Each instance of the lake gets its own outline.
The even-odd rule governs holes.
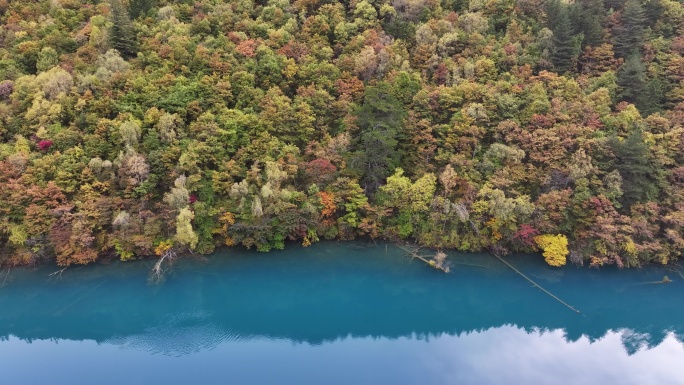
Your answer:
[[[176,262],[161,284],[148,283],[151,260],[67,268],[60,277],[48,275],[59,268],[12,269],[0,291],[0,381],[4,384],[276,384],[684,384],[684,282],[678,274],[661,267],[626,270],[570,266],[560,269],[546,266],[541,255],[508,255],[507,261],[583,314],[574,313],[487,254],[450,254],[451,273],[445,274],[425,265],[391,244],[321,242],[310,247],[288,246],[288,250],[263,253],[228,248],[204,259],[185,258]],[[666,274],[673,283],[656,284]],[[6,269],[0,275],[0,283],[5,279]]]

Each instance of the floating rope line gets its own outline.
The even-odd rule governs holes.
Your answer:
[[[461,262],[457,262],[451,261],[449,262],[458,265],[469,266],[481,268],[485,268],[486,269],[490,267],[488,266],[476,264],[467,263]]]
[[[541,286],[513,266],[498,255],[490,252],[490,254],[494,256],[514,271],[521,276],[531,283],[536,287],[557,301],[573,311],[581,315],[587,317],[578,310],[572,306],[568,304]]]
[[[54,313],[54,316],[58,316],[66,310],[73,306],[89,295],[94,291],[103,285],[107,280],[108,279],[105,279],[98,284],[91,288],[91,289],[71,303],[60,310],[58,312]]]

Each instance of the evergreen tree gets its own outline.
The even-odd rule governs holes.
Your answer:
[[[128,12],[120,0],[111,0],[111,16],[112,26],[109,32],[110,43],[113,48],[119,51],[122,56],[128,58],[136,56],[137,52],[137,43],[134,31]]]
[[[552,18],[555,19],[555,24],[553,27],[553,39],[554,47],[552,56],[554,65],[559,72],[565,72],[571,70],[573,62],[574,44],[572,33],[572,27],[567,8],[561,5],[558,9],[558,13]]]
[[[624,207],[628,208],[633,204],[638,202],[651,201],[657,198],[659,191],[659,183],[662,178],[658,168],[654,166],[651,160],[650,151],[648,146],[644,141],[643,133],[636,128],[628,137],[623,140],[614,137],[610,138],[608,142],[615,157],[613,162],[614,168],[618,170],[622,179],[622,188],[623,192],[622,201]]]
[[[546,25],[549,29],[553,30],[558,23],[561,12],[562,5],[561,5],[560,1],[556,0],[551,0],[546,6]]]
[[[647,81],[646,76],[646,69],[640,55],[636,52],[629,56],[623,65],[619,69],[617,73],[617,84],[621,89],[619,97],[623,100],[635,104],[640,109],[644,107],[645,95]]]
[[[667,9],[664,4],[664,0],[648,0],[644,2],[643,6],[645,17],[645,26],[653,28],[657,22],[663,17]]]
[[[641,50],[644,42],[644,26],[646,19],[644,10],[639,0],[627,0],[621,14],[620,20],[620,24],[613,29],[613,39],[616,56],[624,58],[628,57],[632,52]]]
[[[394,170],[399,165],[400,155],[397,149],[398,137],[403,128],[403,121],[405,112],[400,101],[392,95],[390,84],[383,82],[376,86],[366,88],[363,104],[355,110],[358,121],[359,133],[355,151],[351,160],[351,164],[362,176],[362,182],[367,192],[374,192]]]
[[[658,78],[653,78],[646,83],[644,95],[641,99],[639,109],[644,117],[663,110],[663,105],[665,101],[665,91],[663,82]]]
[[[584,36],[583,42],[583,46],[597,46],[603,43],[604,34],[603,29],[605,21],[605,15],[604,0],[579,0],[574,8],[573,23]]]
[[[605,6],[606,10],[612,10],[614,11],[619,9],[624,5],[625,1],[626,0],[605,0]]]
[[[129,0],[129,10],[131,18],[135,19],[145,14],[151,10],[156,4],[156,0]]]

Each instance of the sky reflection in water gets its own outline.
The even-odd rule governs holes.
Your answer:
[[[445,335],[424,340],[413,337],[388,338],[346,338],[317,345],[280,340],[256,339],[241,341],[226,341],[211,348],[180,356],[148,353],[146,344],[132,339],[121,344],[97,344],[93,341],[39,340],[30,344],[12,337],[0,345],[0,360],[3,364],[3,383],[70,383],[133,384],[154,383],[175,384],[188,383],[221,384],[231,378],[231,383],[356,384],[562,384],[681,384],[684,378],[684,350],[681,343],[669,334],[658,347],[642,348],[630,356],[623,347],[620,332],[609,332],[601,339],[591,342],[585,337],[573,342],[566,341],[562,330],[529,333],[512,325],[455,336]]]
[[[534,256],[518,256],[508,259],[538,282],[586,314],[582,317],[563,307],[489,257],[475,254],[452,254],[453,274],[444,275],[403,257],[401,250],[381,245],[324,243],[305,249],[295,247],[268,255],[230,250],[205,261],[184,261],[176,265],[173,274],[160,286],[147,285],[145,264],[131,263],[71,269],[59,283],[44,278],[55,267],[13,272],[10,284],[0,291],[0,377],[3,383],[190,383],[304,383],[481,384],[582,383],[684,384],[684,366],[682,282],[660,285],[646,283],[660,280],[666,271],[657,268],[628,271],[548,268]]]

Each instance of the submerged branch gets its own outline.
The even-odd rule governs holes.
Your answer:
[[[450,273],[450,268],[444,264],[446,258],[446,254],[439,250],[432,259],[428,259],[418,254],[419,249],[411,250],[405,247],[398,246],[406,252],[411,255],[412,259],[415,258],[420,260],[432,267],[436,269],[440,270],[446,273]]]
[[[670,268],[667,270],[677,274],[684,280],[684,274],[682,274],[682,272],[678,270],[673,268]]]
[[[0,283],[0,287],[4,287],[10,272],[11,268],[11,266],[9,266],[7,270],[7,272],[3,281],[1,285]]]
[[[653,281],[647,282],[637,283],[634,285],[638,285],[657,284],[667,284],[673,282],[668,276],[664,276],[662,280],[658,281]]]
[[[155,264],[151,270],[150,281],[155,284],[157,284],[163,281],[165,274],[169,270],[169,265],[177,256],[176,252],[172,248],[168,248],[160,258]],[[168,263],[164,264],[165,260]]]
[[[490,254],[494,256],[514,271],[521,276],[531,283],[536,287],[551,297],[571,310],[579,314],[584,316],[585,315],[575,308],[565,302],[547,290],[542,287],[530,278],[517,269],[498,255],[490,252]]]
[[[55,278],[56,276],[56,279],[61,279],[63,272],[69,267],[65,267],[52,273],[47,276],[51,277],[49,279]]]

